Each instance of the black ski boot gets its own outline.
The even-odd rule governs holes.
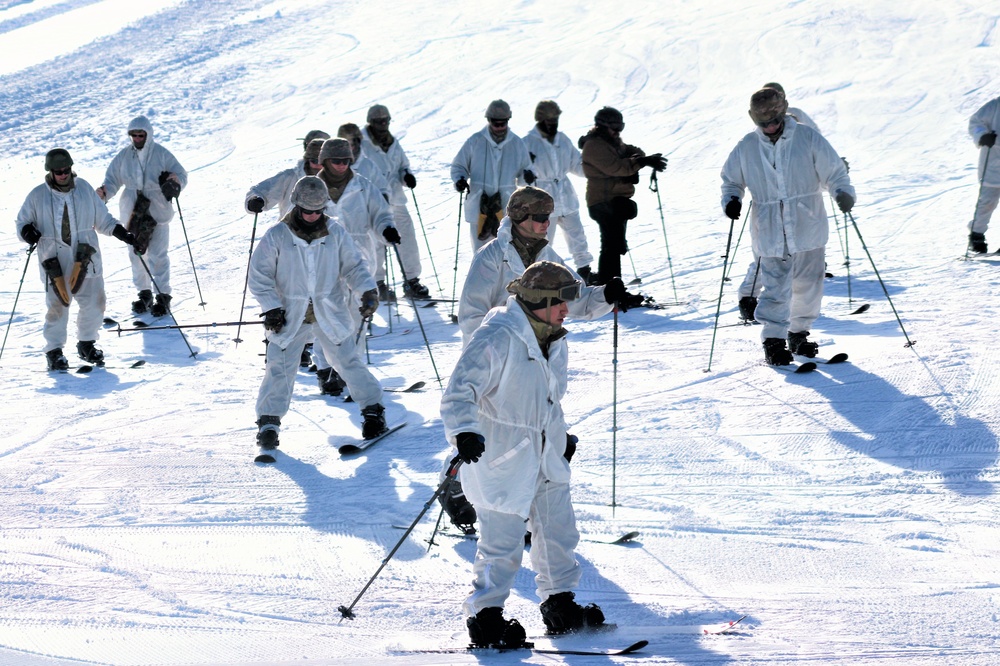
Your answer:
[[[104,366],[104,355],[103,351],[95,346],[95,341],[79,341],[77,344],[77,352],[81,359],[88,363],[100,366]]]
[[[768,364],[779,366],[790,365],[794,360],[791,353],[786,347],[785,340],[780,338],[766,338],[763,343],[765,351],[765,357]]]
[[[428,288],[420,283],[418,278],[412,278],[403,283],[403,288],[404,294],[415,299],[426,299],[430,296]]]
[[[477,514],[475,508],[468,500],[464,494],[461,484],[457,479],[453,479],[450,484],[446,493],[439,495],[438,500],[448,515],[451,522],[465,534],[475,534],[474,525],[477,519]]]
[[[384,433],[388,430],[384,415],[384,408],[380,403],[362,408],[361,413],[364,420],[362,427],[362,435],[363,439],[372,439]]]
[[[316,373],[318,384],[322,395],[339,396],[341,395],[346,384],[336,371],[332,368],[318,369]]]
[[[383,302],[396,302],[396,296],[395,292],[389,289],[383,279],[376,282],[380,301]]]
[[[540,605],[540,609],[546,628],[546,634],[555,635],[571,632],[586,627],[591,628],[603,625],[605,620],[602,610],[595,603],[584,607],[575,602],[575,596],[573,592],[563,592],[551,596]]]
[[[756,297],[750,296],[739,298],[739,310],[741,318],[749,322],[754,320],[755,311],[758,302]]]
[[[313,343],[307,343],[305,345],[300,358],[300,368],[310,368],[312,364],[312,355]]]
[[[138,291],[138,300],[132,302],[132,312],[135,314],[143,314],[149,311],[154,305],[154,298],[150,289]]]
[[[57,348],[46,352],[47,364],[48,371],[63,371],[68,370],[69,366],[68,359],[65,357],[61,348]]]
[[[589,286],[593,285],[596,277],[592,272],[590,265],[578,268],[576,272],[581,277],[584,284],[585,285]]]
[[[515,649],[525,646],[526,634],[524,629],[516,619],[504,620],[503,615],[503,609],[499,607],[488,607],[479,611],[476,616],[467,619],[467,626],[473,647],[485,648],[489,647],[503,649]]]
[[[167,294],[159,293],[156,296],[156,302],[150,309],[151,316],[159,318],[167,315],[170,311],[170,303],[172,299],[171,295]]]
[[[984,254],[988,252],[985,236],[983,233],[974,232],[970,232],[968,240],[969,240],[969,248],[973,253]]]
[[[791,353],[812,358],[816,356],[818,352],[818,344],[807,339],[810,331],[788,333],[788,348]]]
[[[259,427],[257,435],[257,444],[261,449],[270,450],[279,447],[279,437],[280,417],[264,415],[259,417],[256,423]]]
[[[646,302],[646,297],[641,294],[634,294],[626,291],[623,299],[619,303],[623,311],[630,309],[641,307]]]

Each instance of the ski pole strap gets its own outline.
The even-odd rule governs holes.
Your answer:
[[[651,192],[658,193],[658,184],[657,173],[654,169],[650,176],[650,180],[649,189]]]

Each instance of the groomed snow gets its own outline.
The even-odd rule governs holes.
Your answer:
[[[605,5],[554,0],[508,4],[294,1],[0,1],[0,217],[9,222],[0,239],[0,315],[6,325],[26,260],[12,223],[27,192],[43,179],[43,154],[56,146],[71,150],[78,174],[97,186],[133,115],[147,114],[161,140],[191,172],[180,202],[197,272],[196,284],[179,219],[171,224],[175,316],[181,324],[258,320],[255,301],[239,309],[254,218],[242,209],[247,187],[295,163],[305,131],[363,122],[370,104],[387,104],[418,181],[416,195],[434,266],[420,236],[424,284],[448,299],[471,259],[447,165],[495,97],[512,104],[512,131],[527,133],[536,101],[553,97],[564,109],[560,128],[575,139],[604,104],[624,111],[626,141],[669,156],[661,181],[662,216],[644,173],[629,237],[640,290],[676,307],[626,312],[614,319],[570,323],[571,375],[565,410],[580,444],[573,466],[583,576],[578,599],[600,603],[617,633],[560,639],[559,646],[613,648],[648,639],[640,655],[603,661],[650,664],[997,664],[1000,645],[998,344],[998,264],[960,261],[978,186],[967,117],[1000,92],[996,6],[988,2],[632,2]],[[461,602],[469,591],[475,543],[441,535],[427,551],[438,508],[431,509],[343,622],[337,606],[350,605],[434,491],[447,449],[439,416],[440,381],[446,383],[461,346],[447,303],[417,312],[405,305],[369,344],[373,372],[389,387],[427,381],[424,392],[385,394],[388,420],[409,425],[363,455],[343,460],[335,450],[361,432],[357,405],[319,396],[314,376],[301,372],[275,466],[254,465],[254,403],[263,368],[260,327],[218,327],[186,330],[194,359],[175,330],[102,335],[109,366],[88,375],[46,373],[41,351],[42,287],[33,256],[3,352],[0,433],[0,665],[590,663],[581,657],[401,654],[399,648],[464,644]],[[812,332],[824,349],[849,352],[852,362],[799,377],[765,367],[756,327],[720,326],[707,372],[721,285],[721,326],[737,322],[735,288],[751,257],[746,235],[732,253],[732,282],[721,283],[730,224],[719,208],[719,171],[731,148],[752,127],[745,111],[752,91],[777,80],[849,162],[858,197],[853,225],[831,234],[823,315]],[[133,287],[123,245],[102,237],[109,314],[128,329]],[[543,633],[530,570],[525,568],[506,607],[534,636]],[[747,614],[737,636],[699,636],[697,631]],[[624,546],[601,544],[632,529],[642,536]],[[869,260],[869,252],[905,328],[905,336]],[[596,225],[584,219],[593,252],[599,247]],[[275,220],[267,213],[257,220],[256,238]]]

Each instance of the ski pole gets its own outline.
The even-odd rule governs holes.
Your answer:
[[[190,352],[190,357],[194,358],[197,354],[191,346],[183,332],[180,328],[176,319],[173,314],[171,309],[167,306],[167,313],[173,321],[185,344],[188,348]],[[153,286],[159,295],[160,290],[147,265],[143,258],[142,254],[136,253],[136,255],[147,274],[148,275]]]
[[[24,269],[21,277],[16,295],[7,326],[2,345],[0,345],[0,358],[2,358],[3,351],[4,351],[7,339],[21,291],[28,267],[30,263],[30,257],[32,253],[36,248],[36,244],[31,244],[27,251],[27,257]]]
[[[419,310],[412,292],[407,292],[416,316],[429,356],[433,368],[439,385],[443,391],[443,384],[434,359],[428,339],[419,314]],[[393,244],[393,248],[395,252],[400,265],[400,270],[404,283],[408,280],[403,266],[399,252],[398,245]]]
[[[130,328],[122,328],[120,323],[114,331],[119,335],[125,333],[156,330],[164,330],[196,328],[209,328],[233,326],[252,325],[261,325],[264,321],[235,321],[233,322],[215,322],[199,324],[177,325],[137,326]]]
[[[749,219],[749,214],[753,205],[752,199],[748,205],[747,213],[744,215],[740,233],[737,238],[737,241],[733,249],[732,254],[734,257],[738,253],[738,249],[741,243],[742,237],[746,229],[747,219]],[[726,282],[730,281],[729,275],[733,266],[735,265],[735,262],[729,262],[729,270],[724,278]]]
[[[656,170],[653,170],[650,177],[650,182],[649,189],[655,192],[657,198],[659,214],[661,219],[661,225],[663,232],[671,283],[673,290],[675,303],[679,304],[679,300],[676,288],[675,278],[665,222],[665,218],[662,205]]]
[[[981,198],[983,186],[987,169],[992,146],[987,146],[987,149],[984,161],[983,173],[979,180],[979,186],[976,204],[974,211],[973,224],[974,222],[979,210],[979,203]],[[970,244],[967,244],[965,258],[967,261],[969,257]]]
[[[421,227],[422,233],[424,238],[429,260],[431,264],[437,286],[439,292],[443,293],[443,291],[435,264],[434,263],[433,254],[429,242],[425,227],[424,226],[414,190],[410,190],[418,220]]]
[[[849,218],[858,236],[862,246],[872,266],[874,272],[880,284],[907,342],[903,347],[909,348],[916,344],[916,341],[911,341],[899,316],[889,294],[884,282],[879,273],[872,257],[861,235],[857,224],[850,211],[845,211],[845,216]]]
[[[256,229],[258,217],[258,213],[254,213],[254,217],[247,266],[239,317],[243,316],[248,285],[249,273],[252,255],[254,246]],[[235,339],[236,347],[242,340],[240,337],[240,328],[238,325]]]
[[[173,199],[175,200],[179,218],[185,238],[185,242],[187,247],[198,294],[200,302],[199,305],[204,308],[206,304],[201,292],[192,251],[188,238],[184,221],[179,202],[179,195]],[[255,224],[256,222],[256,215],[255,217]]]
[[[627,241],[626,244],[626,254],[628,255],[631,265],[634,277],[627,285],[634,285],[641,284],[642,281],[640,277],[638,276],[634,262],[632,258],[631,251],[627,246]]]
[[[724,286],[726,271],[733,234],[735,219],[730,219],[730,226],[725,255],[723,255],[724,262],[723,267],[723,278],[720,282],[720,288],[714,325],[708,365],[704,372],[710,372],[717,332]]]
[[[612,438],[612,516],[614,517],[616,505],[616,464],[617,422],[617,381],[618,359],[618,335],[619,331],[618,318],[619,309],[617,303],[613,309],[613,359],[612,363],[613,371],[613,415]]]
[[[458,319],[454,312],[456,296],[457,284],[459,249],[461,236],[462,222],[463,193],[459,191],[459,204],[458,227],[456,239],[455,256],[454,267],[452,299],[450,317],[452,323],[458,323]]]
[[[338,610],[342,615],[341,622],[344,618],[355,619],[353,609],[377,577],[385,567],[436,499],[443,494],[456,476],[457,472],[463,461],[457,455],[451,462],[446,474],[446,478],[438,487],[434,494],[429,498],[416,518],[397,543],[383,560],[379,567],[349,606],[339,606]]]

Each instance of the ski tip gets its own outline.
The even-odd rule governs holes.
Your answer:
[[[640,640],[621,651],[622,655],[640,650],[648,645],[648,640]]]
[[[814,362],[806,362],[801,364],[796,368],[794,372],[799,374],[811,372],[817,368],[817,364]]]
[[[827,362],[827,364],[836,364],[843,363],[847,361],[849,357],[847,353],[841,352],[831,357]]]
[[[861,314],[868,311],[870,308],[870,304],[866,303],[859,307],[855,310],[851,312],[851,315]]]
[[[623,544],[628,543],[640,536],[640,531],[630,531],[612,542],[614,544]]]
[[[110,317],[104,317],[103,319],[103,323],[104,325],[113,326],[118,324],[118,322],[114,319]]]
[[[338,453],[343,456],[346,455],[351,455],[359,453],[364,449],[354,444],[346,444],[338,447]]]
[[[134,322],[134,327],[137,328],[144,328],[149,326],[149,324],[143,321],[139,320],[138,320]]]
[[[140,359],[131,364],[130,368],[138,368],[143,366],[147,363],[144,359]]]
[[[411,392],[416,391],[425,387],[427,382],[422,381],[418,381],[413,384],[404,390],[407,392]]]
[[[276,462],[276,459],[272,454],[268,453],[259,453],[254,459],[254,463],[270,464]]]
[[[95,366],[89,365],[84,365],[79,367],[76,371],[76,373],[81,374],[91,373]]]

